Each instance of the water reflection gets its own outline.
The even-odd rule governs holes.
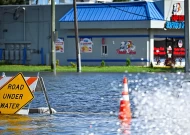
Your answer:
[[[32,120],[29,116],[15,115],[1,115],[0,118],[0,134],[6,134],[4,133],[9,134],[22,134],[23,131],[31,130],[31,127],[29,126]]]
[[[60,135],[64,134],[69,135],[128,135],[182,135],[190,135],[190,116],[189,112],[190,108],[190,83],[181,83],[184,79],[190,77],[180,73],[176,74],[172,73],[171,74],[153,73],[133,73],[135,74],[122,73],[58,73],[56,77],[49,73],[42,73],[41,75],[44,79],[51,107],[60,113],[51,115],[35,114],[31,114],[28,116],[19,116],[0,115],[0,134],[29,134],[36,135],[47,134]],[[130,99],[132,112],[135,117],[128,122],[122,122],[118,120],[119,105],[122,89],[122,80],[124,75],[129,78]],[[42,92],[35,92],[35,98],[31,105],[32,108],[39,107],[46,107],[47,105]],[[23,74],[26,76],[30,76],[31,74]]]
[[[131,120],[133,119],[130,118],[124,121],[120,121],[120,128],[118,129],[118,133],[122,134],[123,135],[131,135]]]

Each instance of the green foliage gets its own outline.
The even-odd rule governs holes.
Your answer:
[[[12,65],[12,63],[8,61],[1,60],[0,63],[0,65]]]
[[[151,61],[150,66],[152,69],[153,67],[153,63]]]
[[[105,61],[103,59],[101,62],[101,67],[105,67]]]
[[[0,65],[5,65],[6,64],[4,60],[1,60],[0,63]]]
[[[76,66],[76,64],[72,62],[70,62],[71,65],[74,69]]]
[[[126,66],[130,66],[131,64],[131,63],[130,59],[126,59]]]
[[[22,72],[26,71],[29,72],[36,72],[47,71],[52,72],[51,67],[52,66],[40,65],[27,65],[29,66],[23,65],[15,65],[11,64],[13,65],[0,65],[0,72],[5,72],[9,71]],[[100,68],[100,66],[82,66],[82,71],[85,72],[113,72],[122,73],[126,72],[126,66],[105,66],[104,68]],[[138,66],[128,66],[127,69],[128,73],[137,73],[154,72],[161,72],[170,73],[174,71],[173,69],[164,67],[154,67],[154,68]],[[76,72],[76,70],[75,68],[71,68],[71,66],[58,66],[56,69],[57,72]],[[184,68],[177,68],[176,66],[175,71],[176,72],[184,72]]]
[[[57,58],[56,62],[56,66],[59,66],[59,60]]]
[[[29,1],[27,0],[0,0],[0,5],[20,5],[25,4],[26,1]]]

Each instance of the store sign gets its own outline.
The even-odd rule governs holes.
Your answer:
[[[184,41],[180,40],[178,42],[178,46],[180,49],[183,45],[183,42]]]
[[[166,25],[165,27],[169,29],[184,29],[185,25],[185,22],[174,22],[168,21],[167,20]]]
[[[129,41],[122,41],[120,45],[119,49],[116,49],[117,54],[136,54],[136,47],[131,40],[127,40]]]
[[[56,53],[64,53],[64,38],[59,38],[55,41]]]
[[[160,48],[154,47],[154,55],[157,56],[162,56],[166,55],[166,52],[164,47],[158,47]]]
[[[185,25],[184,21],[185,19],[184,20],[184,15],[180,15],[182,14],[182,8],[180,4],[181,3],[175,3],[173,6],[172,14],[173,14],[171,17],[171,21],[167,21],[165,25],[165,28],[170,29],[184,29]]]
[[[175,3],[174,5],[173,3],[173,7],[172,14],[175,15],[181,15],[182,13],[182,7],[180,3]]]
[[[93,46],[92,38],[80,38],[80,48],[81,52],[86,53],[92,53],[92,44]]]
[[[172,15],[171,19],[172,21],[176,21],[183,22],[185,20],[184,15]]]
[[[20,73],[14,77],[6,83],[0,88],[0,114],[14,114],[24,107],[26,105],[31,102],[34,98],[34,96],[29,87],[28,84],[25,79],[22,73]]]

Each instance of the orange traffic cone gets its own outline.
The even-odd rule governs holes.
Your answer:
[[[128,88],[127,79],[128,78],[124,77],[123,82],[123,88],[122,97],[120,101],[120,106],[119,115],[119,119],[123,121],[127,121],[131,119],[131,113],[130,104],[129,97]]]

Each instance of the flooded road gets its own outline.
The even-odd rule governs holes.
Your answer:
[[[190,116],[189,112],[190,108],[190,87],[188,82],[183,83],[183,80],[188,80],[189,75],[178,73],[123,73],[59,73],[55,76],[51,73],[40,73],[44,80],[46,87],[51,107],[55,109],[58,113],[53,115],[43,114],[29,114],[29,116],[9,115],[1,115],[0,120],[0,134],[4,135],[21,134],[29,134],[34,135],[49,134],[62,135],[60,134],[73,135],[120,135],[124,134],[139,135],[190,135]],[[134,117],[128,127],[124,129],[118,118],[119,107],[122,89],[122,80],[125,75],[128,78],[129,82],[130,99],[132,112]],[[46,101],[42,91],[37,91],[35,94],[35,98],[31,104],[31,108],[43,107],[47,107]],[[38,73],[22,73],[26,76],[36,76]],[[18,73],[6,73],[7,76],[14,76]]]

